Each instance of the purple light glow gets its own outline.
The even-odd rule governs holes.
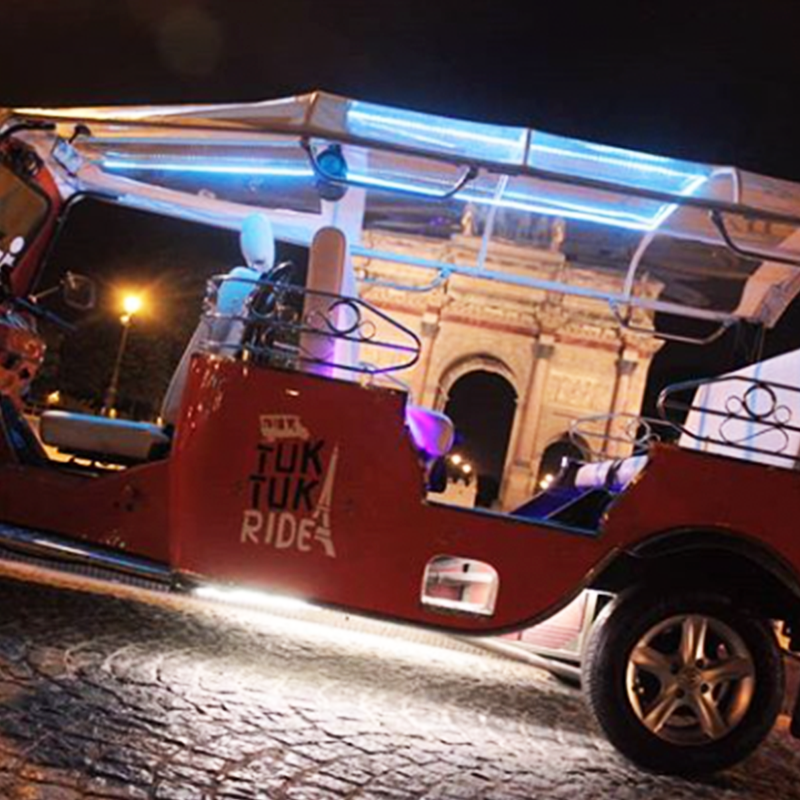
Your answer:
[[[434,458],[442,457],[447,454],[454,444],[454,426],[448,417],[442,413],[407,403],[405,411],[405,419],[413,440],[418,448]]]

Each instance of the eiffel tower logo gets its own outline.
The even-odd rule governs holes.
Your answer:
[[[339,448],[338,443],[334,448],[324,482],[316,508],[311,518],[316,524],[314,537],[323,547],[327,556],[335,558],[336,554],[331,532],[330,509],[332,498]]]

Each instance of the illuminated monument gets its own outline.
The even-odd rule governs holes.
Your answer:
[[[425,287],[419,269],[373,258],[354,260],[359,275],[368,281],[361,295],[418,334],[422,342],[420,361],[406,377],[414,402],[443,411],[458,381],[476,372],[494,373],[506,382],[516,401],[499,493],[499,506],[505,510],[519,505],[534,493],[540,477],[540,465],[547,448],[564,442],[573,420],[592,415],[639,414],[650,362],[661,345],[649,335],[622,330],[607,303],[520,286],[513,286],[455,273],[426,291],[407,291],[407,286]],[[624,276],[570,260],[563,252],[567,222],[551,218],[530,232],[525,246],[496,239],[485,254],[487,268],[528,275],[543,280],[569,275],[570,282],[620,292]],[[365,244],[375,251],[389,251],[451,264],[473,264],[482,240],[471,208],[462,218],[462,232],[440,240],[406,234],[365,233]],[[652,315],[639,310],[635,325],[645,330],[653,327]],[[609,456],[626,454],[625,445],[611,442],[606,447]],[[643,286],[656,297],[662,286],[653,280]],[[380,355],[363,350],[366,360],[380,360]],[[608,429],[605,419],[595,425],[598,433]]]

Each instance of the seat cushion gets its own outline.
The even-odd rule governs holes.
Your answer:
[[[149,460],[159,449],[166,447],[171,440],[166,432],[157,425],[61,411],[49,411],[42,414],[40,422],[40,435],[43,442],[67,453],[92,456],[100,458],[105,457],[110,461],[132,462]]]
[[[582,465],[578,470],[575,477],[574,485],[579,488],[604,488],[613,492],[619,492],[626,488],[629,484],[642,470],[646,466],[648,458],[645,454],[620,460],[610,460]]]

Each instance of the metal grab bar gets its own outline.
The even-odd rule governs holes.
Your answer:
[[[584,416],[571,422],[568,435],[572,442],[583,449],[584,444],[588,445],[591,457],[595,460],[604,460],[608,459],[607,448],[608,443],[620,444],[631,447],[634,452],[647,449],[651,443],[662,441],[664,437],[654,429],[668,427],[670,433],[677,434],[677,430],[671,423],[630,413],[620,412]],[[614,422],[625,421],[621,429],[618,425],[614,434]],[[599,449],[591,445],[592,440],[597,440],[601,443]],[[593,430],[593,425],[602,426],[602,430]]]
[[[373,278],[369,277],[366,269],[361,269],[362,275],[356,275],[356,280],[361,284],[368,287],[392,289],[416,293],[426,293],[435,290],[444,284],[449,278],[452,273],[452,270],[440,269],[438,275],[431,281],[425,284],[418,285],[384,280],[379,278]]]
[[[381,189],[380,184],[353,177],[347,174],[346,163],[341,155],[344,168],[343,174],[337,175],[325,169],[322,165],[313,147],[307,138],[302,138],[300,144],[307,154],[315,175],[320,179],[330,184],[343,187],[351,186],[375,189]],[[432,200],[444,200],[451,199],[456,195],[479,175],[479,167],[474,164],[467,164],[462,173],[452,186],[442,192],[433,191],[425,188],[416,188],[410,185],[406,188],[399,185],[392,185],[391,191],[401,193],[422,196]],[[332,147],[340,147],[337,143]]]
[[[631,322],[631,307],[634,303],[627,304],[627,313],[623,314],[620,308],[621,304],[613,300],[608,300],[609,307],[621,328],[634,333],[648,335],[660,340],[693,345],[708,345],[720,339],[730,329],[740,321],[736,319],[725,319],[719,322],[714,331],[705,337],[671,333],[636,325]],[[659,313],[671,313],[663,310]]]

